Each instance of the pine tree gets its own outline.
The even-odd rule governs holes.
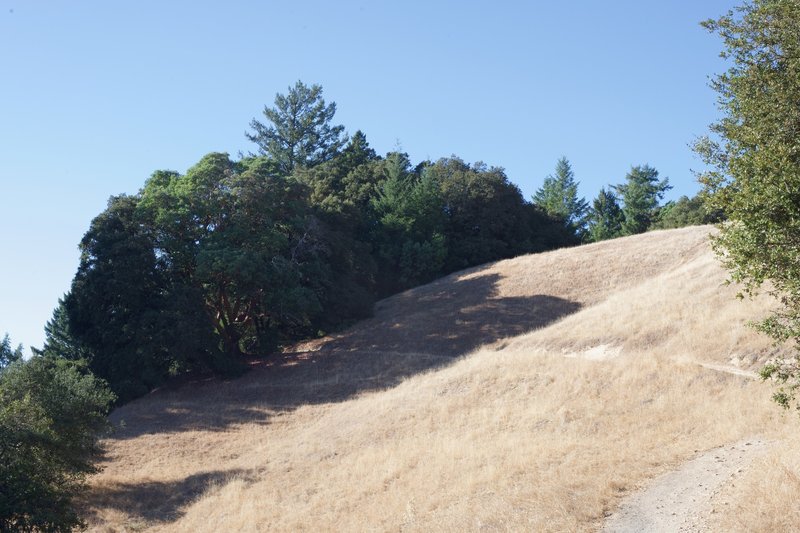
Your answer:
[[[565,156],[558,160],[555,171],[555,175],[551,175],[546,178],[542,186],[533,196],[532,201],[549,215],[559,219],[578,237],[582,237],[586,230],[586,217],[589,211],[588,202],[583,198],[578,198],[578,188],[579,182],[575,181],[573,172],[570,164]]]
[[[612,191],[601,188],[597,198],[593,202],[589,215],[589,240],[596,242],[617,237],[621,234],[624,216],[616,197]]]
[[[82,360],[91,361],[92,356],[88,349],[84,346],[73,336],[69,326],[69,319],[65,304],[65,299],[69,296],[67,295],[59,299],[57,307],[54,309],[52,317],[45,325],[45,343],[41,350],[32,347],[33,354],[51,357],[59,357],[75,361]]]
[[[257,144],[262,155],[269,155],[277,162],[282,172],[289,175],[297,166],[310,167],[331,159],[347,143],[347,138],[344,134],[344,126],[331,124],[336,110],[336,103],[326,104],[322,96],[322,87],[318,85],[307,86],[299,80],[285,95],[276,94],[274,108],[264,107],[263,114],[269,120],[269,125],[254,119],[249,123],[254,133],[245,133],[246,137]]]
[[[658,181],[659,174],[656,169],[647,165],[632,167],[626,178],[626,182],[612,187],[623,201],[622,211],[624,216],[622,224],[622,235],[631,235],[646,232],[656,219],[659,205],[666,191],[672,188],[668,182],[668,178]]]
[[[1,369],[13,363],[22,359],[23,355],[23,348],[21,344],[17,348],[12,348],[11,341],[9,335],[5,334],[3,338],[0,342],[0,369]]]

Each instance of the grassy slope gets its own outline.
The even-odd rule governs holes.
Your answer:
[[[456,274],[380,302],[374,317],[339,335],[307,344],[231,383],[206,382],[154,394],[119,409],[114,416],[127,424],[108,443],[105,470],[93,479],[87,506],[95,530],[259,531],[268,530],[570,530],[595,528],[625,494],[700,451],[758,433],[779,440],[793,437],[795,419],[782,416],[770,402],[768,385],[698,366],[697,361],[753,369],[773,351],[768,342],[745,327],[746,320],[765,314],[769,300],[737,302],[706,244],[708,228],[688,228],[644,235],[500,262]],[[730,497],[742,504],[734,527],[749,528],[747,500],[762,490],[755,481]],[[776,456],[771,459],[776,473],[790,460]]]

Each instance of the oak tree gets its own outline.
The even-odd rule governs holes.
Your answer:
[[[743,284],[743,292],[752,294],[769,280],[768,289],[782,304],[779,310],[760,323],[759,328],[778,341],[792,340],[800,347],[800,3],[795,0],[751,0],[722,17],[702,23],[708,30],[720,36],[724,44],[722,55],[730,65],[728,70],[713,79],[712,86],[717,92],[722,118],[711,126],[709,135],[698,140],[694,148],[711,168],[700,175],[709,209],[722,211],[728,220],[713,239],[713,244],[733,281]],[[762,376],[775,378],[784,385],[775,395],[775,400],[786,407],[794,403],[800,380],[800,359],[776,361],[763,369]]]

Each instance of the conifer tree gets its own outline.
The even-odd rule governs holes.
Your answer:
[[[268,155],[276,161],[283,173],[290,174],[297,166],[310,167],[331,159],[347,142],[347,138],[344,134],[344,126],[330,124],[336,111],[336,103],[327,104],[322,97],[322,87],[318,85],[307,86],[299,80],[285,95],[277,94],[274,101],[275,107],[265,107],[263,113],[269,122],[266,124],[254,119],[249,123],[254,133],[246,133],[247,138],[257,144],[261,155]]]
[[[547,176],[541,188],[534,194],[532,201],[550,216],[560,219],[576,236],[582,237],[586,230],[586,219],[589,209],[588,202],[583,198],[578,198],[578,188],[579,182],[575,181],[573,172],[570,164],[566,157],[561,157],[557,163],[554,175]]]
[[[622,224],[624,217],[616,197],[612,191],[602,187],[596,199],[594,199],[592,207],[589,214],[589,227],[588,232],[589,238],[592,242],[596,242],[613,238],[620,236],[622,229]]]
[[[662,200],[666,191],[672,188],[668,182],[668,178],[658,181],[659,174],[656,169],[647,165],[633,166],[626,176],[626,182],[613,187],[623,202],[622,210],[624,217],[622,224],[622,235],[629,235],[642,233],[648,230],[656,218],[660,201]]]

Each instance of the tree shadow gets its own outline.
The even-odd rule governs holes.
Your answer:
[[[393,387],[410,376],[450,364],[453,360],[480,347],[545,326],[580,309],[581,304],[548,295],[502,297],[497,290],[500,274],[475,274],[468,271],[451,275],[435,282],[391,297],[376,304],[376,315],[341,333],[301,345],[297,349],[254,364],[252,371],[235,380],[204,379],[173,389],[158,391],[118,409],[111,418],[119,428],[110,438],[123,439],[149,433],[180,432],[186,430],[223,430],[237,424],[268,423],[273,415],[303,405],[344,401],[361,393]]]
[[[86,502],[91,502],[91,506],[85,505],[83,516],[91,522],[102,521],[97,509],[109,509],[122,512],[134,521],[142,521],[149,525],[156,523],[172,523],[185,514],[186,509],[212,487],[224,484],[235,478],[251,481],[255,479],[253,473],[244,470],[234,469],[225,471],[210,471],[192,475],[180,480],[167,482],[155,481],[128,483],[112,483],[91,487],[83,497]]]

